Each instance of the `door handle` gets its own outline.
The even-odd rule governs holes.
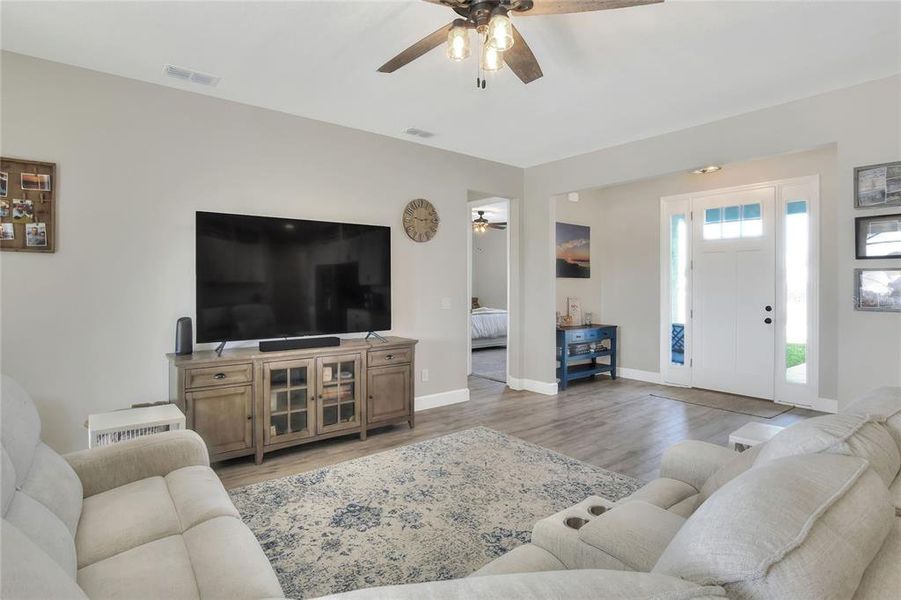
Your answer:
[[[768,317],[764,319],[764,321],[766,324],[770,324],[772,323],[772,319],[769,317]]]

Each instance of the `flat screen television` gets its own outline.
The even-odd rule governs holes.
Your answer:
[[[196,212],[196,326],[198,342],[221,342],[389,330],[391,324],[390,227],[205,212]]]

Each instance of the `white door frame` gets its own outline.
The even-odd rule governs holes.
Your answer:
[[[808,176],[662,197],[660,215],[660,365],[661,382],[669,385],[692,386],[692,347],[691,306],[692,273],[690,266],[687,272],[686,301],[689,310],[685,326],[684,365],[675,365],[671,363],[670,346],[671,329],[670,322],[671,307],[670,288],[670,223],[672,215],[683,214],[688,215],[687,240],[687,257],[692,257],[692,206],[694,200],[726,193],[742,192],[764,188],[775,188],[776,192],[776,298],[775,375],[774,382],[775,402],[806,407],[817,407],[821,405],[818,395],[819,373],[819,301],[819,175]],[[785,377],[785,320],[787,300],[785,281],[785,224],[786,204],[799,193],[807,203],[809,223],[809,259],[807,299],[807,382],[802,384],[788,382]]]
[[[512,265],[512,228],[514,220],[513,214],[513,202],[509,197],[495,196],[496,200],[506,202],[507,208],[506,251],[506,283],[507,309],[507,337],[505,375],[505,383],[510,384],[510,365],[511,353],[510,348],[511,332],[515,322],[512,316],[514,311],[511,305],[511,293],[510,289]],[[466,300],[467,312],[466,326],[467,370],[467,376],[472,376],[472,329],[471,310],[473,267],[473,259],[472,248],[473,244],[472,215],[473,207],[485,204],[487,199],[467,201],[466,206],[467,224],[467,296]]]

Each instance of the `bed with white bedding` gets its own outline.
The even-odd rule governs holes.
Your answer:
[[[484,307],[471,310],[471,324],[472,348],[505,347],[507,342],[507,325],[508,319],[506,310]]]

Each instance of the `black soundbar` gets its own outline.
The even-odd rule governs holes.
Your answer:
[[[269,352],[302,349],[339,346],[341,341],[339,337],[317,337],[313,338],[300,338],[281,340],[272,340],[259,342],[259,352]]]

